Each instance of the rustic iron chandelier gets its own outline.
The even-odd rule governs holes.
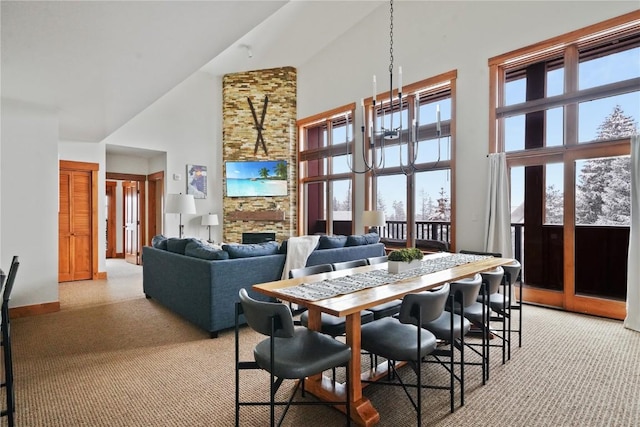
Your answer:
[[[363,123],[361,127],[362,139],[362,159],[364,168],[358,171],[351,162],[351,154],[349,150],[349,143],[347,143],[347,161],[349,168],[352,172],[360,174],[370,172],[375,173],[385,166],[385,143],[396,140],[400,154],[400,168],[404,174],[409,175],[415,171],[415,164],[418,152],[417,148],[418,108],[416,104],[414,111],[413,119],[409,130],[406,134],[406,141],[403,141],[403,134],[402,109],[403,105],[402,78],[402,67],[398,66],[398,84],[396,92],[398,113],[398,126],[394,127],[394,90],[393,86],[394,76],[393,31],[393,0],[390,0],[390,12],[389,79],[389,99],[388,104],[381,100],[378,104],[377,95],[377,82],[375,74],[373,78],[373,90],[372,103],[369,111],[368,124],[366,124],[367,117],[365,109],[364,100],[361,100]],[[345,116],[346,141],[349,141],[349,112]],[[403,153],[406,149],[407,155],[406,163],[403,159]],[[371,150],[371,160],[369,160],[367,154]],[[378,117],[382,118],[378,126]],[[365,124],[368,132],[365,132]]]

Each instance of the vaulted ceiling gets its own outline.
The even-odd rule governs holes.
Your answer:
[[[385,2],[380,0],[370,1],[75,1],[3,1],[1,5],[1,94],[3,99],[58,111],[60,140],[96,142],[102,140],[194,73],[201,70],[217,75],[234,72],[283,66],[298,67]]]

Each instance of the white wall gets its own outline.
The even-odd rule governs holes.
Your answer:
[[[456,248],[482,249],[485,217],[485,203],[488,143],[488,125],[489,89],[488,58],[495,56],[638,9],[638,2],[594,1],[512,1],[481,2],[463,1],[436,2],[402,1],[394,4],[394,64],[403,66],[403,83],[408,84],[454,69],[458,71],[457,87],[456,196]],[[363,21],[298,69],[298,114],[301,119],[372,95],[372,74],[377,75],[379,93],[388,89],[389,41],[389,7],[380,7]],[[357,194],[356,207],[363,206],[363,194]]]
[[[167,152],[165,167],[159,160],[154,160],[154,166],[164,166],[166,181],[165,194],[186,192],[186,164],[206,165],[208,169],[208,198],[196,200],[197,215],[183,215],[186,236],[208,237],[207,229],[200,225],[200,216],[209,212],[222,215],[222,92],[221,81],[204,72],[197,72],[105,140],[107,144],[122,145]],[[168,236],[178,236],[179,217],[175,214],[166,214],[164,234]],[[213,227],[211,236],[217,241],[221,240],[221,227]],[[174,181],[173,174],[179,174],[181,178]],[[159,171],[155,169],[148,172]]]
[[[0,229],[0,250],[2,267],[7,272],[13,254],[20,257],[20,265],[10,303],[12,307],[58,301],[58,124],[57,116],[54,112],[2,99],[1,144],[2,154],[0,171],[1,179],[0,195],[2,199]]]

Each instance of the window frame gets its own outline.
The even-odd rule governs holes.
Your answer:
[[[353,119],[355,111],[355,103],[351,103],[304,119],[298,120],[297,125],[299,135],[298,150],[299,177],[298,184],[298,198],[301,202],[298,206],[298,234],[308,234],[307,224],[308,220],[306,189],[308,184],[324,183],[324,200],[326,211],[326,226],[325,233],[333,235],[333,201],[332,182],[349,180],[351,188],[351,203],[352,209],[351,213],[352,233],[354,228],[355,186],[354,174],[350,172],[332,173],[333,165],[332,158],[348,154],[349,149],[348,144],[352,144],[352,140],[333,145],[332,131],[336,124],[345,123],[353,127]],[[306,145],[308,140],[307,133],[310,128],[325,127],[327,142],[326,146],[312,149],[308,149]],[[309,177],[308,162],[316,160],[321,161],[326,160],[327,171],[317,176]]]
[[[450,146],[450,159],[445,161],[434,161],[416,164],[415,172],[426,172],[436,170],[450,170],[450,228],[449,237],[451,250],[455,252],[455,187],[455,166],[456,90],[457,70],[453,70],[403,87],[402,107],[407,109],[407,116],[409,123],[412,119],[416,96],[429,92],[433,94],[431,99],[420,103],[433,102],[439,98],[451,100],[451,120],[441,122],[441,138],[448,137]],[[416,193],[415,174],[407,175],[406,211],[407,235],[406,247],[416,247],[416,224],[415,219]],[[390,166],[379,170],[368,172],[365,176],[365,209],[375,209],[377,205],[377,188],[376,177],[404,174],[402,166]],[[436,122],[420,125],[417,132],[425,139],[436,134]],[[375,99],[383,101],[382,108],[389,111],[389,92],[377,94]],[[365,108],[368,124],[372,111],[372,96],[364,101]],[[392,102],[396,110],[399,103],[396,93]],[[366,135],[368,139],[370,129],[366,129]],[[371,147],[367,153],[371,159]]]
[[[562,163],[564,167],[564,218],[561,235],[563,242],[559,252],[562,256],[560,292],[555,289],[528,284],[523,291],[523,297],[526,301],[564,308],[568,310],[615,318],[624,318],[625,309],[624,302],[577,293],[576,274],[576,249],[574,244],[576,236],[575,211],[575,160],[593,157],[610,157],[630,154],[630,136],[613,139],[579,142],[579,103],[637,91],[640,86],[640,76],[579,90],[578,70],[581,61],[611,54],[640,45],[640,9],[597,24],[489,59],[490,78],[489,115],[489,153],[505,151],[505,118],[519,114],[533,114],[557,107],[563,107],[563,144],[559,146],[546,146],[546,131],[542,132],[543,138],[541,146],[506,152],[508,168],[519,166],[542,166],[552,163]],[[545,77],[556,60],[564,67],[564,94],[536,99],[506,106],[505,92],[509,71],[529,69],[538,64],[544,67]],[[534,126],[534,136],[539,137],[540,126],[546,126],[546,116]],[[540,91],[538,78],[538,86],[530,98],[535,98]],[[543,227],[534,221],[529,225],[535,229]],[[531,135],[525,135],[525,148],[530,140]],[[538,201],[533,197],[534,208]],[[620,38],[624,43],[617,43]]]

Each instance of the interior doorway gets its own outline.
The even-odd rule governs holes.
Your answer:
[[[124,208],[123,213],[123,228],[124,256],[126,261],[133,264],[139,264],[141,253],[141,246],[140,241],[143,236],[141,229],[141,220],[140,216],[141,206],[144,205],[144,198],[140,198],[140,184],[135,180],[130,182],[123,182],[123,204]]]
[[[106,209],[106,258],[114,258],[117,256],[116,245],[116,198],[117,182],[113,181],[106,181],[106,194],[105,192],[106,199],[105,203]]]
[[[116,181],[114,201],[121,201],[121,209],[114,208],[115,213],[114,230],[120,229],[121,233],[114,231],[115,235],[116,257],[125,259],[126,261],[137,265],[141,263],[141,258],[142,246],[146,240],[146,175],[123,174],[117,173],[106,173],[107,180]],[[121,196],[118,196],[119,190],[119,186],[122,188]],[[105,192],[109,193],[109,184]],[[122,248],[121,253],[117,248]]]
[[[147,181],[148,191],[147,195],[148,215],[148,231],[146,245],[151,245],[151,241],[154,236],[161,234],[164,227],[164,218],[163,214],[164,210],[164,171],[160,171],[147,176]]]

